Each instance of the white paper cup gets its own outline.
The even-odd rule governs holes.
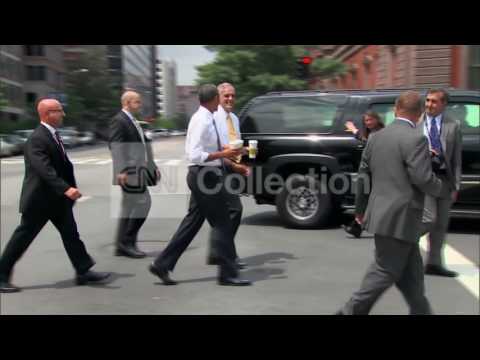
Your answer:
[[[251,159],[255,159],[258,151],[258,141],[256,140],[249,140],[249,146],[248,151],[250,160]]]
[[[229,144],[232,147],[230,148],[236,149],[240,149],[243,145],[243,140],[232,140],[234,141],[230,141]]]

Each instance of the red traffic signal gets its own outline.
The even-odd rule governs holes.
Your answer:
[[[311,58],[313,57],[305,56],[301,59],[301,60],[303,64],[307,65],[311,64],[313,59]]]

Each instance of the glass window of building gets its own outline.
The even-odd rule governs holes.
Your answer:
[[[470,56],[469,79],[469,84],[470,88],[475,89],[480,89],[480,45],[471,45],[470,48]]]

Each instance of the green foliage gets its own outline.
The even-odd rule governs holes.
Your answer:
[[[198,74],[197,85],[208,83],[219,84],[223,82],[230,82],[235,86],[237,95],[236,106],[237,112],[252,98],[270,91],[295,90],[308,89],[308,82],[297,78],[295,71],[299,57],[309,55],[309,51],[318,45],[207,45],[205,49],[216,52],[216,57],[213,62],[197,67]],[[311,77],[322,77],[340,74],[346,70],[344,65],[336,60],[328,59],[315,59],[311,68]]]

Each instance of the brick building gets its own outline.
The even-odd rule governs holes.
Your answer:
[[[321,50],[317,57],[330,57],[341,61],[346,64],[348,70],[346,74],[329,79],[314,79],[311,87],[320,88],[354,89],[387,88],[401,88],[405,87],[424,88],[440,86],[467,89],[480,89],[480,46],[476,45],[322,45]]]

